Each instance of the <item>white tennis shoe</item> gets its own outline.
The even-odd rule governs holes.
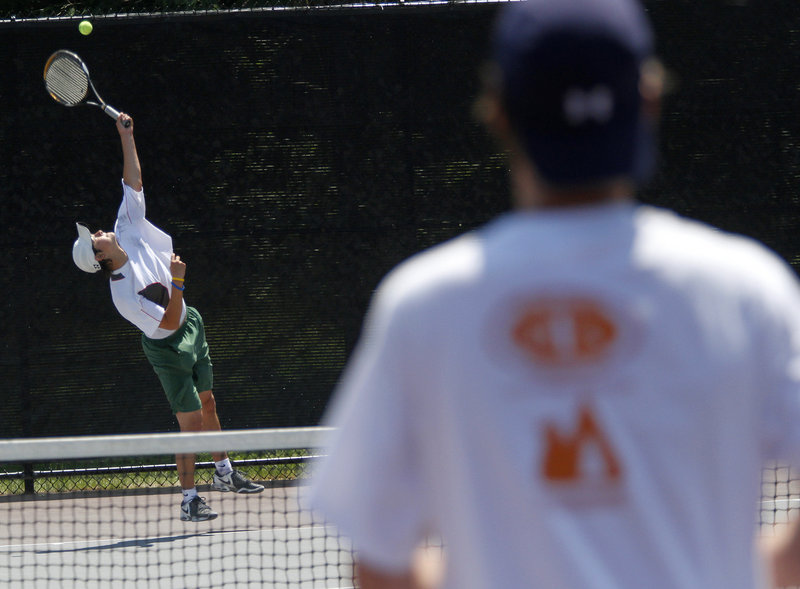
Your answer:
[[[184,521],[194,521],[194,522],[211,520],[217,518],[218,514],[211,509],[205,502],[204,498],[195,495],[191,500],[183,502],[181,505],[180,519]]]
[[[238,493],[258,493],[264,491],[264,486],[258,484],[248,479],[240,471],[234,470],[232,472],[224,475],[220,475],[215,472],[213,476],[213,488],[222,491],[226,492],[230,491]]]

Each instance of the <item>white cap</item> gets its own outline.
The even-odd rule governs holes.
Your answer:
[[[73,245],[73,249],[72,253],[74,262],[82,271],[89,273],[94,273],[101,270],[101,265],[95,258],[92,239],[92,234],[86,226],[76,222],[78,236]]]

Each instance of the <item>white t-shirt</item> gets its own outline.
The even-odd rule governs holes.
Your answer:
[[[145,217],[145,203],[143,191],[135,191],[123,182],[123,196],[114,229],[118,242],[128,256],[128,261],[112,275],[110,282],[112,299],[119,313],[143,332],[147,336],[154,339],[163,339],[175,331],[158,328],[169,301],[172,277],[170,267],[173,249],[171,237],[148,221]],[[181,316],[181,325],[186,315],[186,306],[184,301]]]
[[[753,549],[762,467],[767,458],[800,464],[800,293],[794,272],[773,253],[752,240],[725,233],[658,208],[626,203],[585,208],[507,214],[481,229],[417,255],[390,273],[374,297],[362,338],[342,380],[326,423],[338,428],[311,489],[310,504],[351,538],[363,562],[395,572],[406,568],[413,546],[427,533],[441,536],[448,554],[447,589],[754,589],[762,574]]]

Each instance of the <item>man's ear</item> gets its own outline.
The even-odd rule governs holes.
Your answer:
[[[481,66],[480,76],[482,87],[481,93],[473,106],[473,114],[477,120],[484,124],[492,135],[499,137],[508,133],[509,129],[508,120],[503,106],[501,86],[501,76],[497,66],[491,63],[486,63]]]
[[[501,93],[496,89],[489,87],[485,87],[483,92],[474,105],[474,115],[485,127],[489,133],[498,143],[501,149],[509,151],[518,151],[518,142],[504,106]]]
[[[498,138],[502,140],[508,137],[511,132],[509,120],[500,96],[496,91],[486,91],[481,100],[481,119],[491,133]]]
[[[642,107],[645,114],[651,121],[656,122],[660,119],[661,113],[662,99],[666,92],[669,91],[671,83],[667,72],[662,63],[656,59],[649,59],[642,66],[640,74],[640,81],[639,88],[642,99]]]

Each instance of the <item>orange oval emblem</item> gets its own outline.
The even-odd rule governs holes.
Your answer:
[[[595,362],[603,359],[610,350],[617,337],[617,329],[611,315],[592,300],[573,298],[564,299],[540,299],[527,305],[512,327],[512,340],[529,358],[538,363],[554,366],[564,367]]]

